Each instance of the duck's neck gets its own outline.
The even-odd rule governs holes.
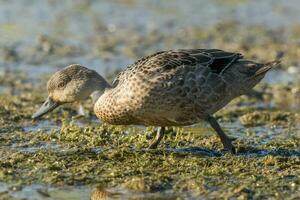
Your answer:
[[[104,93],[99,91],[95,91],[90,95],[94,104],[95,104],[100,97],[100,96]]]
[[[100,75],[98,73],[95,81],[95,83],[93,83],[94,88],[95,86],[94,90],[90,96],[91,96],[93,103],[97,103],[96,102],[99,98],[104,92],[106,89],[111,88],[111,85]]]

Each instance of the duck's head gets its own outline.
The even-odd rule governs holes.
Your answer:
[[[93,92],[97,91],[101,93],[110,86],[105,80],[105,79],[96,72],[87,68],[77,64],[73,64],[53,74],[49,80],[47,84],[48,96],[46,100],[43,104],[32,116],[33,119],[36,119],[53,110],[57,107],[63,104],[81,101],[87,99]]]

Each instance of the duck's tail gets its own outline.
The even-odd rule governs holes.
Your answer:
[[[264,74],[272,68],[280,64],[282,62],[279,60],[273,60],[275,61],[268,62],[264,64],[262,64],[262,66],[256,71],[254,76],[258,76]]]

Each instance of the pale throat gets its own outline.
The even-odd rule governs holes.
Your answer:
[[[97,90],[98,91],[94,91],[90,96],[91,97],[94,104],[95,104],[100,97],[103,93],[103,91]]]
[[[107,88],[111,88],[111,85],[101,76],[100,76],[101,78],[96,81],[95,80],[94,87],[95,85],[95,90],[91,93],[90,97],[91,97],[94,104],[95,104],[100,97],[104,93]]]

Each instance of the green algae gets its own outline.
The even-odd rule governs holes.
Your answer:
[[[286,123],[289,121],[293,121],[297,120],[297,116],[295,113],[294,115],[288,112],[282,112],[278,111],[274,112],[260,111],[256,111],[254,112],[245,114],[240,117],[240,122],[245,126],[254,126],[265,125],[266,123],[270,123],[272,122],[277,124],[282,123]]]
[[[113,126],[88,120],[84,121],[84,126],[79,120],[70,118],[76,111],[70,106],[62,108],[45,117],[57,124],[57,127],[47,132],[42,130],[24,131],[24,126],[34,126],[40,122],[31,121],[31,115],[36,108],[36,104],[41,103],[45,94],[33,89],[25,94],[21,93],[29,88],[19,88],[21,95],[6,94],[0,96],[1,113],[0,158],[0,182],[15,183],[22,185],[38,183],[56,186],[75,185],[92,185],[97,184],[105,188],[121,187],[136,192],[161,192],[171,190],[179,194],[189,193],[193,196],[212,198],[217,198],[221,196],[225,198],[253,198],[263,199],[268,197],[279,198],[294,194],[300,190],[300,181],[299,177],[300,169],[299,150],[300,140],[299,129],[293,128],[298,119],[295,113],[263,110],[263,112],[258,112],[253,109],[236,109],[241,102],[253,102],[250,98],[242,97],[232,102],[228,109],[230,113],[236,112],[240,114],[229,114],[232,122],[241,114],[240,119],[246,118],[245,123],[255,126],[275,124],[283,131],[278,134],[285,138],[271,138],[262,144],[259,140],[260,134],[264,134],[264,129],[259,133],[248,134],[247,130],[239,128],[243,137],[237,138],[234,142],[238,150],[238,155],[233,155],[220,153],[208,155],[195,153],[195,149],[190,151],[179,151],[189,147],[200,147],[206,150],[220,150],[222,146],[218,138],[208,126],[203,123],[193,127],[177,128],[168,127],[167,133],[158,150],[146,150],[155,130],[153,126],[146,129],[133,126]],[[225,128],[232,137],[236,134],[231,129]],[[226,118],[222,118],[222,112],[218,115],[224,124]],[[85,105],[90,110],[91,106]]]

